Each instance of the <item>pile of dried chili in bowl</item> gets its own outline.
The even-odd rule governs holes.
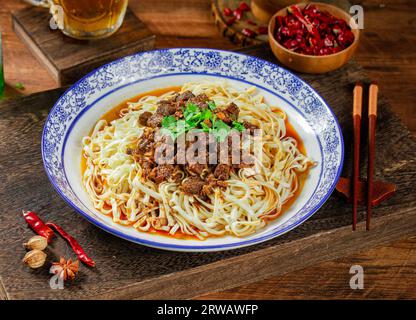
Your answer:
[[[277,41],[287,49],[297,53],[306,55],[323,56],[333,54],[341,51],[349,47],[354,41],[354,34],[346,21],[332,15],[327,11],[318,9],[314,4],[309,4],[302,8],[296,5],[288,7],[286,16],[277,16],[273,35]]]

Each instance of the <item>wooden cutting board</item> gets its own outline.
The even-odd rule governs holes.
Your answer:
[[[26,44],[33,54],[47,69],[60,86],[65,85],[72,84],[83,76],[99,66],[108,62],[124,56],[138,52],[152,49],[155,41],[155,36],[147,27],[131,10],[127,8],[126,14],[122,25],[118,31],[111,36],[111,41],[107,38],[96,40],[78,40],[66,36],[59,30],[52,30],[49,26],[49,22],[51,17],[47,9],[35,7],[29,7],[12,13],[12,21],[13,29],[22,41]]]
[[[89,223],[71,209],[54,191],[44,172],[40,152],[40,143],[43,124],[48,112],[64,89],[58,89],[0,103],[0,244],[0,296],[5,299],[78,299],[99,298],[108,299],[189,298],[208,292],[217,291],[306,267],[321,261],[335,259],[370,247],[415,234],[416,230],[416,186],[415,182],[416,166],[416,142],[409,132],[390,110],[385,99],[380,96],[377,135],[376,178],[395,183],[398,188],[397,194],[375,209],[371,232],[366,232],[363,222],[364,209],[360,211],[360,223],[356,232],[351,231],[351,206],[334,193],[317,213],[298,228],[276,239],[244,249],[211,253],[177,253],[148,248],[114,237]],[[46,220],[52,220],[61,225],[75,236],[97,263],[97,268],[91,269],[81,266],[79,276],[62,290],[50,290],[48,268],[30,271],[20,262],[25,252],[21,244],[34,235],[26,226],[20,213],[23,208],[37,211]],[[344,176],[349,173],[351,165],[351,125],[352,85],[358,80],[366,81],[366,76],[360,67],[353,61],[343,68],[327,75],[300,75],[318,91],[333,109],[341,124],[345,140],[346,154]],[[75,257],[62,239],[53,242],[47,252],[49,261],[57,260],[59,256]],[[266,46],[244,49],[245,53],[256,55],[275,62]],[[365,145],[362,151],[365,160],[366,152]],[[366,169],[363,165],[363,176]]]

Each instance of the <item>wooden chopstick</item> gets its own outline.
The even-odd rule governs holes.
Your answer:
[[[372,211],[371,200],[372,200],[373,188],[374,161],[375,155],[375,134],[376,130],[377,108],[378,85],[374,82],[370,85],[369,92],[368,119],[368,161],[367,184],[367,206],[366,229],[369,230],[370,228],[370,223]]]
[[[353,185],[353,222],[352,229],[356,231],[357,217],[357,212],[359,193],[359,174],[360,168],[359,164],[360,160],[360,139],[361,129],[362,107],[362,102],[363,88],[361,83],[357,82],[354,89],[353,94],[353,119],[354,149],[353,172],[352,187]]]

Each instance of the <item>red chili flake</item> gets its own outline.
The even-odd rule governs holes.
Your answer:
[[[49,221],[46,225],[55,229],[69,244],[77,256],[79,260],[86,264],[87,265],[93,267],[95,266],[95,262],[87,255],[83,249],[76,240],[75,238],[74,238],[65,231],[58,225],[50,222]]]
[[[22,211],[23,216],[25,220],[32,230],[39,235],[42,236],[46,238],[49,244],[52,239],[54,235],[54,234],[53,230],[46,225],[37,215],[37,214],[32,211]]]
[[[244,28],[243,30],[242,28],[242,34],[250,38],[253,38],[257,36],[257,33],[254,31],[248,28]]]
[[[252,20],[249,19],[245,21],[247,22],[247,23],[254,26],[257,26],[257,23]]]
[[[234,24],[236,20],[236,17],[232,17],[226,21],[227,26],[230,26]]]
[[[258,33],[261,34],[267,34],[268,32],[268,27],[264,26],[259,26],[258,29]]]
[[[238,8],[239,9],[244,12],[245,11],[249,11],[251,10],[249,5],[245,2],[241,2]]]
[[[223,12],[225,16],[228,16],[226,17],[233,15],[233,11],[229,8],[224,8]]]

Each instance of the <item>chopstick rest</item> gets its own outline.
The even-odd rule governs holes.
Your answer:
[[[373,183],[372,199],[371,204],[373,208],[379,205],[379,204],[393,196],[397,189],[396,184],[380,181],[374,180]],[[353,202],[352,188],[351,183],[352,179],[341,177],[337,184],[336,189],[349,203]],[[358,189],[357,198],[357,205],[367,205],[367,180],[365,179],[361,180],[360,178],[357,185]]]

